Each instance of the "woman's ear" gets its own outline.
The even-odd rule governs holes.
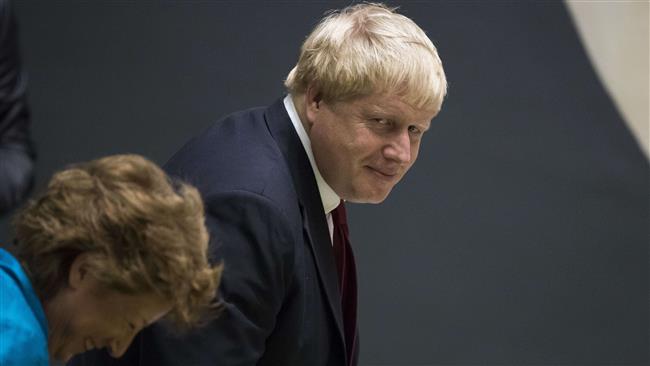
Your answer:
[[[68,287],[72,289],[78,289],[84,286],[88,279],[88,264],[89,256],[86,252],[78,255],[73,261],[70,267],[68,279]]]

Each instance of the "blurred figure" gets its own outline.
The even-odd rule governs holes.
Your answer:
[[[54,175],[44,194],[29,203],[15,218],[16,244],[16,258],[0,248],[0,325],[2,340],[0,344],[0,364],[4,366],[47,365],[49,359],[66,362],[74,355],[88,350],[106,348],[113,357],[121,356],[139,331],[165,316],[181,328],[195,325],[218,308],[214,299],[220,278],[221,267],[209,265],[207,257],[208,235],[205,226],[202,200],[196,189],[186,184],[173,184],[161,169],[151,162],[137,155],[116,155],[73,166]]]
[[[35,154],[29,133],[30,118],[26,100],[27,78],[21,67],[15,21],[11,5],[8,0],[0,0],[0,215],[15,207],[29,192],[32,186],[33,178],[33,163]]]

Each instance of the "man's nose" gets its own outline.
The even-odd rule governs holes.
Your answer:
[[[384,151],[383,151],[385,158],[395,161],[401,164],[409,163],[411,160],[411,142],[408,130],[406,130],[391,137],[391,139],[388,145],[384,147]]]

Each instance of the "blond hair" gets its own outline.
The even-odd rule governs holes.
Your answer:
[[[210,265],[207,258],[208,236],[204,221],[204,207],[198,190],[186,184],[173,183],[157,165],[138,155],[115,155],[76,165],[54,174],[43,195],[29,203],[17,216],[14,223],[18,245],[18,256],[26,270],[41,301],[50,299],[66,286],[72,261],[80,254],[90,254],[89,272],[108,289],[133,294],[151,291],[175,303],[168,317],[182,328],[199,323],[215,306],[214,299],[223,267]]]
[[[365,3],[351,6],[330,14],[323,18],[303,43],[298,62],[288,75],[285,85],[291,94],[303,94],[309,86],[315,86],[325,101],[344,101],[359,97],[380,93],[394,93],[402,97],[405,102],[419,109],[439,111],[447,89],[447,83],[443,68],[435,46],[421,29],[410,19],[381,4]]]

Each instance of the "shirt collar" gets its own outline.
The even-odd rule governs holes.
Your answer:
[[[322,176],[315,162],[309,137],[300,119],[290,93],[284,99],[284,105],[292,123],[300,139],[311,164],[313,172],[315,176],[321,199],[325,213],[328,214],[339,205],[341,199],[331,187],[327,183]]]

